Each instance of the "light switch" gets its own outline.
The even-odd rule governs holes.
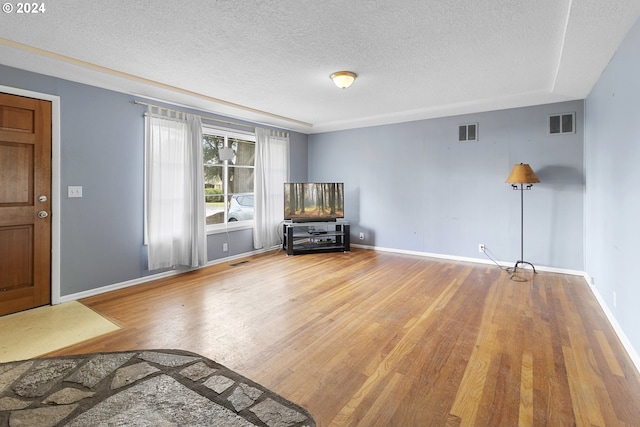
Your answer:
[[[81,198],[82,196],[82,186],[68,186],[68,197],[71,198]]]

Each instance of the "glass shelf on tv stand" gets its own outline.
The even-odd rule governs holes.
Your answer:
[[[283,227],[283,249],[290,255],[306,253],[329,252],[345,252],[350,250],[350,231],[349,222],[342,220],[337,221],[321,222],[299,222],[285,221]]]

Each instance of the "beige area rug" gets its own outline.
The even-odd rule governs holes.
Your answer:
[[[42,307],[0,317],[0,363],[29,359],[114,331],[120,327],[77,301],[71,301],[59,305]]]

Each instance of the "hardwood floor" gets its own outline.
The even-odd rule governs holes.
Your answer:
[[[54,355],[136,349],[183,349],[202,354],[250,378],[309,410],[319,426],[616,426],[640,425],[640,377],[582,277],[542,272],[523,272],[524,282],[510,280],[510,275],[498,267],[355,249],[349,253],[305,255],[290,257],[279,251],[251,257],[236,265],[222,264],[162,280],[85,299],[80,301],[123,326],[119,331],[58,351]]]

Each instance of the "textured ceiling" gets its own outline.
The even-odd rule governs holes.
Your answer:
[[[0,18],[0,63],[27,70],[295,130],[311,133],[585,98],[640,13],[640,0],[354,0],[346,1],[322,0],[186,0],[174,2],[150,0],[115,0],[91,2],[84,0],[58,0],[45,3],[46,12],[38,14],[1,13]],[[328,79],[332,71],[351,70],[360,76],[350,88],[341,91]]]

